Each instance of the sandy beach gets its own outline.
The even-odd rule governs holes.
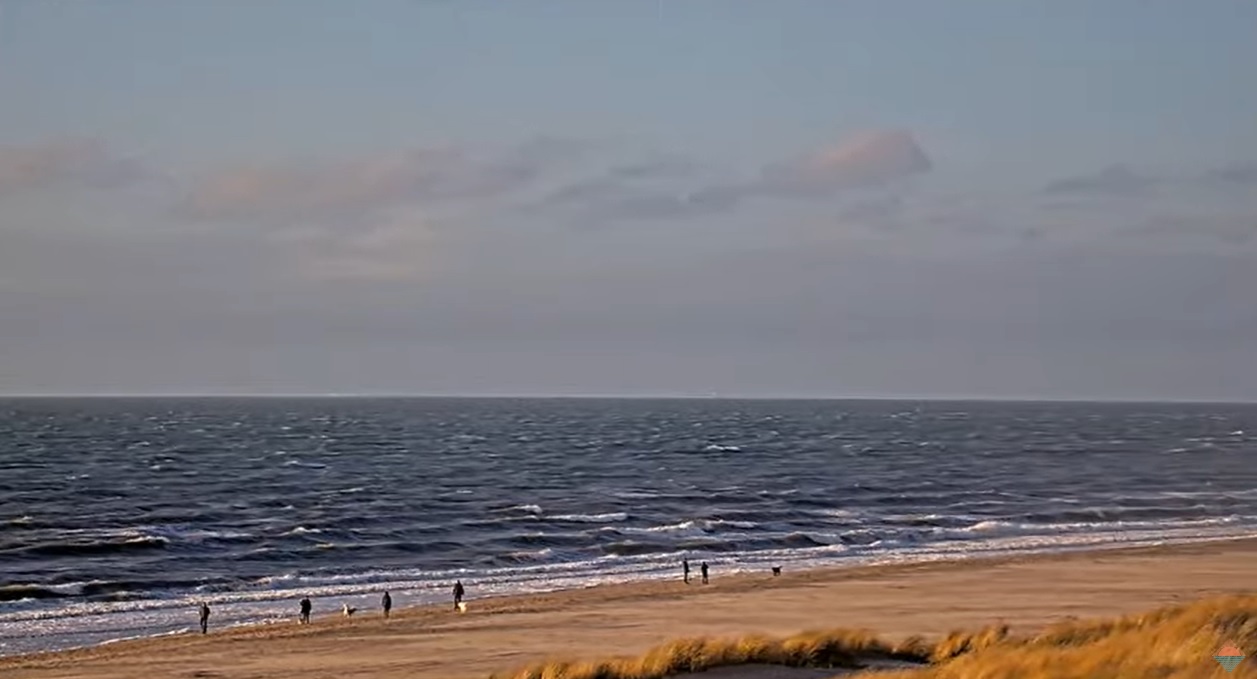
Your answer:
[[[1001,620],[1024,632],[1064,618],[1127,613],[1208,595],[1257,590],[1257,539],[1174,546],[957,562],[825,570],[722,578],[717,570],[708,586],[677,582],[616,585],[542,595],[476,600],[473,582],[467,614],[429,607],[399,610],[387,621],[371,610],[346,620],[338,615],[319,618],[311,625],[282,624],[110,644],[90,649],[0,659],[0,673],[11,679],[78,677],[89,679],[130,679],[141,676],[220,679],[268,678],[479,679],[548,657],[578,658],[637,653],[659,642],[682,636],[721,636],[755,632],[776,635],[829,627],[870,628],[889,638],[917,635],[931,636]]]

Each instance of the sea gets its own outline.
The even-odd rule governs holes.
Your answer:
[[[0,399],[0,654],[9,655],[195,630],[199,601],[210,603],[212,629],[293,620],[301,597],[313,599],[315,615],[339,612],[343,604],[374,612],[383,591],[390,591],[396,607],[449,603],[453,581],[465,583],[470,606],[487,596],[580,588],[609,583],[681,578],[680,559],[709,563],[713,580],[735,573],[959,559],[987,556],[1257,537],[1257,405],[896,401],[350,398]]]

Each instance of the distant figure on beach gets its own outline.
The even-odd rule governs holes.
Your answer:
[[[355,607],[350,607],[347,603],[343,603],[342,612],[344,617],[350,617],[356,612],[357,608]]]
[[[708,575],[709,570],[708,565],[704,560],[700,565],[700,569],[701,579],[702,584],[708,584],[709,580]]]
[[[690,566],[687,558],[683,558],[682,564],[683,572],[683,581],[688,585],[690,578]]]
[[[308,597],[304,597],[300,602],[300,622],[304,624],[309,624],[312,607],[312,603]]]
[[[465,589],[461,581],[456,581],[453,589],[454,607],[458,611],[465,595]]]
[[[199,606],[199,615],[200,627],[203,634],[207,634],[208,622],[210,615],[210,608],[206,602],[201,602]]]
[[[781,574],[781,566],[773,566],[772,569],[772,573],[774,577],[780,576]]]
[[[389,617],[392,605],[392,600],[389,592],[385,591],[382,598],[382,604],[383,614],[385,618]]]

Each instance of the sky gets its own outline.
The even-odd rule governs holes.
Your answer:
[[[391,1],[0,0],[0,394],[389,394],[1257,400],[1257,39],[1257,4],[1246,0],[782,1],[675,0]]]

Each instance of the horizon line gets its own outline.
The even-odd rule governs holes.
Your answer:
[[[1095,397],[1089,396],[1067,397],[965,395],[754,395],[713,393],[707,394],[596,394],[510,393],[467,393],[451,394],[407,392],[309,392],[272,393],[188,392],[145,393],[110,392],[50,393],[0,393],[0,400],[33,399],[344,399],[417,399],[513,400],[522,399],[545,400],[714,400],[781,401],[979,402],[1035,403],[1173,404],[1195,405],[1257,405],[1257,399],[1200,398]]]

